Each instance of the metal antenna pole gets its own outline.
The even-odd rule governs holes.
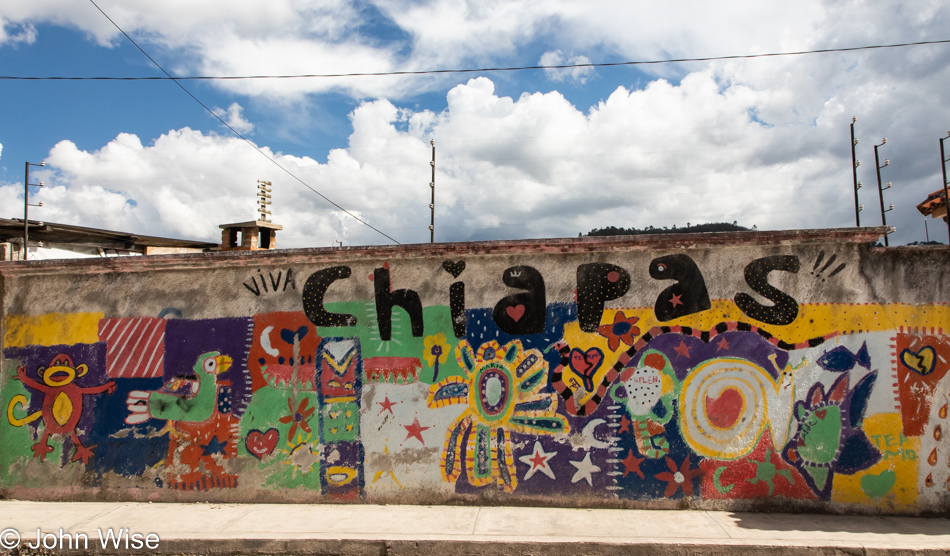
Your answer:
[[[25,168],[24,197],[24,231],[23,254],[23,260],[27,260],[28,252],[28,218],[29,196],[29,175],[30,163],[26,162]]]
[[[880,144],[874,146],[875,160],[878,187],[879,191],[880,207],[882,221],[882,226],[887,227],[886,218],[883,200],[883,193],[880,170],[882,166],[879,161],[878,148],[886,143],[886,138],[884,138]],[[889,246],[888,237],[888,231],[885,229],[885,246]],[[888,166],[889,162],[886,158],[884,166]]]
[[[266,207],[272,204],[271,188],[272,184],[270,181],[258,180],[258,204],[259,220],[265,222],[270,222],[269,216],[271,213]]]
[[[947,223],[948,231],[948,235],[950,235],[950,193],[948,193],[948,185],[946,163],[948,160],[945,155],[944,142],[950,135],[950,131],[948,131],[948,137],[941,138],[939,141],[940,145],[940,151],[942,163],[941,164],[942,170],[944,197],[946,215],[945,213],[945,220]]]
[[[429,228],[430,232],[430,243],[434,243],[434,227],[435,219],[434,215],[435,201],[435,162],[436,150],[434,144],[434,140],[430,140],[430,144],[432,147],[432,159],[430,163],[431,169],[431,180],[429,185],[431,190],[431,202],[429,206],[431,215]]]
[[[856,121],[856,117],[853,117],[850,127],[851,135],[851,145],[852,167],[854,192],[855,210],[856,226],[860,228],[860,218],[859,214],[860,210],[859,205],[858,190],[860,186],[857,179],[857,171],[858,163],[856,159],[856,146],[859,141],[855,138],[854,125]]]
[[[25,169],[24,196],[24,232],[23,255],[23,260],[28,260],[28,209],[30,205],[29,200],[29,187],[33,185],[41,187],[45,184],[42,181],[37,184],[29,184],[29,174],[30,166],[45,166],[45,161],[38,164],[29,162],[25,162]],[[42,202],[37,205],[33,206],[42,206]]]

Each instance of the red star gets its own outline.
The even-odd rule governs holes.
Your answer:
[[[722,337],[720,341],[717,344],[717,352],[721,350],[728,350],[730,346],[724,337]]]
[[[417,438],[424,446],[425,444],[421,434],[423,430],[424,431],[432,427],[421,427],[417,417],[416,417],[411,425],[402,425],[407,431],[407,435],[406,440],[412,437]]]
[[[620,422],[620,427],[618,433],[631,432],[630,427],[631,421],[624,415]]]
[[[546,467],[546,461],[549,458],[541,453],[536,452],[533,457],[528,460],[532,463],[532,469],[538,468],[542,468]]]
[[[682,339],[680,345],[673,349],[677,352],[678,356],[682,356],[688,359],[690,356],[689,348]]]
[[[389,411],[393,415],[392,407],[396,404],[388,399],[388,394],[383,402],[377,402],[382,408],[380,411],[380,415],[384,411]]]
[[[672,295],[669,302],[671,303],[674,308],[678,305],[683,305],[683,302],[681,300],[682,295],[680,295],[672,294]]]
[[[645,478],[643,473],[640,468],[640,465],[646,458],[638,458],[633,455],[630,449],[626,458],[620,461],[624,466],[623,477],[626,477],[630,472],[635,473],[640,476],[641,479]]]
[[[693,496],[693,479],[701,474],[701,468],[690,469],[690,460],[688,455],[678,470],[672,458],[666,455],[665,460],[670,471],[657,474],[655,477],[668,483],[663,496],[667,497],[671,496],[681,487],[685,496]]]

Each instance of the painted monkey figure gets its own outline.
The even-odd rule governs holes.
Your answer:
[[[81,387],[74,381],[88,372],[88,367],[84,363],[74,367],[72,359],[67,354],[59,354],[53,357],[49,367],[41,367],[36,371],[43,383],[28,377],[25,368],[17,366],[17,379],[26,386],[44,394],[42,409],[21,420],[13,418],[13,410],[16,405],[28,403],[25,396],[19,395],[14,397],[8,408],[8,417],[13,426],[21,426],[35,420],[42,415],[44,428],[41,440],[31,447],[34,455],[44,461],[46,455],[54,450],[48,443],[49,437],[54,434],[69,435],[76,447],[76,452],[70,461],[80,460],[87,464],[96,445],[86,447],[81,442],[75,429],[83,413],[83,396],[105,392],[111,393],[115,391],[116,386],[114,381],[92,387]]]

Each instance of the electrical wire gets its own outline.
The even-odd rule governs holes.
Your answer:
[[[173,77],[141,47],[110,17],[99,6],[94,0],[89,0],[97,9],[107,19],[144,55],[163,73],[172,81],[197,103],[232,132],[264,157],[292,178],[322,198],[329,203],[354,219],[395,243],[401,243],[344,208],[312,187],[265,153],[256,145],[236,130],[180,83],[178,79]]]
[[[950,39],[940,40],[838,48],[820,49],[801,51],[685,58],[657,60],[527,66],[462,69],[409,70],[401,71],[328,74],[262,75],[228,76],[192,76],[172,77],[149,57],[167,76],[116,77],[112,76],[0,76],[0,80],[101,80],[132,81],[163,80],[250,80],[273,79],[328,78],[370,77],[495,72],[511,72],[515,71],[609,67],[716,61],[847,52],[950,43]],[[122,33],[131,41],[132,39],[119,28]],[[134,45],[145,53],[133,40]]]

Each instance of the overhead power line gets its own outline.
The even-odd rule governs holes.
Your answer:
[[[670,59],[658,60],[552,65],[519,66],[515,67],[494,67],[467,69],[443,69],[407,71],[372,72],[328,74],[260,75],[230,76],[190,76],[172,77],[153,60],[149,57],[167,76],[0,76],[4,80],[84,80],[129,81],[168,80],[178,81],[187,80],[251,80],[274,79],[331,78],[395,76],[491,72],[609,67],[731,60],[846,52],[950,43],[950,39],[940,40],[878,45],[786,52]],[[144,52],[125,32],[119,29],[140,51]]]
[[[210,114],[230,130],[235,135],[241,139],[261,155],[295,180],[319,196],[327,202],[353,218],[396,244],[400,244],[400,242],[388,235],[339,205],[312,187],[263,151],[241,133],[236,130],[180,83],[178,79],[173,77],[141,47],[110,17],[98,5],[94,0],[89,0],[100,12],[105,17],[144,55],[167,77],[162,79],[171,80],[189,96]]]

